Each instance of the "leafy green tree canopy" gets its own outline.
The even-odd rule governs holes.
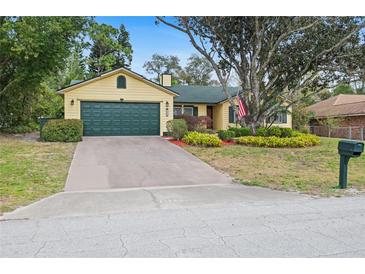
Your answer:
[[[149,61],[145,62],[144,67],[147,73],[155,75],[154,76],[153,80],[159,82],[159,75],[166,73],[172,74],[173,78],[173,84],[204,85],[217,85],[216,80],[211,80],[213,69],[211,65],[208,60],[204,57],[196,54],[192,54],[187,61],[187,65],[183,68],[180,64],[180,60],[177,56],[171,55],[165,55],[154,54]]]
[[[121,66],[128,67],[131,65],[132,59],[132,52],[133,54],[132,46],[129,40],[129,34],[122,23],[118,29],[106,24],[99,24],[94,22],[91,27],[89,34],[91,41],[91,45],[90,54],[88,59],[89,71],[92,77],[105,71],[113,69]]]
[[[89,22],[90,18],[84,17],[0,17],[0,129],[27,123],[32,120],[34,121],[36,113],[35,110],[41,94],[45,91],[44,83],[47,78],[56,74],[65,67],[65,59],[70,55],[70,51],[76,41],[80,36]]]
[[[154,55],[153,53],[151,60],[145,62],[143,66],[143,67],[149,75],[150,74],[154,75],[153,78],[154,81],[159,82],[159,76],[162,74],[172,74],[173,82],[174,80],[173,84],[178,84],[182,81],[180,77],[182,72],[182,68],[180,65],[180,60],[177,56],[169,55],[162,55],[155,53]]]
[[[209,61],[204,57],[200,56],[196,54],[194,54],[189,57],[188,62],[185,68],[184,67],[183,75],[182,77],[185,83],[191,85],[210,85],[214,83],[211,78],[213,70],[213,69]]]

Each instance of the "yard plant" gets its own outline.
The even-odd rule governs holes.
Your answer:
[[[248,145],[262,147],[277,147],[275,148],[284,147],[306,147],[318,145],[320,144],[320,138],[317,136],[309,134],[302,134],[295,137],[282,138],[274,136],[267,137],[259,136],[247,136],[238,138],[236,141],[237,144]]]
[[[218,131],[218,136],[221,140],[225,141],[229,141],[233,139],[233,138],[237,136],[236,135],[234,131],[228,130],[222,130]]]
[[[252,134],[252,132],[250,128],[244,127],[237,128],[235,127],[231,127],[227,130],[234,132],[235,133],[235,137],[247,136],[251,136]]]
[[[217,147],[221,146],[221,141],[216,135],[204,133],[196,132],[189,132],[184,136],[183,140],[186,144],[198,146],[211,147]]]
[[[185,120],[183,119],[175,119],[167,122],[167,129],[168,131],[175,139],[180,140],[182,139],[187,132],[188,130],[187,124]]]
[[[77,142],[82,140],[83,130],[83,124],[82,120],[76,119],[56,119],[52,120],[49,120],[44,126],[42,130],[42,136],[41,136],[44,141],[51,142]]]

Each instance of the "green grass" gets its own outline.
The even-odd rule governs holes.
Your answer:
[[[252,147],[237,145],[224,146],[217,148],[185,147],[185,149],[216,168],[227,173],[244,184],[266,187],[279,190],[296,191],[318,195],[341,195],[346,192],[338,189],[339,157],[337,150],[338,139],[321,138],[321,145],[307,148],[266,148]],[[360,158],[352,158],[349,163],[348,186],[360,190],[365,190],[365,152]]]
[[[26,205],[42,198],[63,190],[68,170],[76,144],[74,143],[48,143],[20,140],[12,137],[0,135],[0,212],[10,211],[20,206]]]

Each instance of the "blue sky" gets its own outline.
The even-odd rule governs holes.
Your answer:
[[[134,16],[128,17],[123,16],[119,17],[111,17],[97,17],[95,18],[98,23],[103,23],[111,25],[116,28],[120,26],[121,23],[124,24],[127,30],[130,34],[130,38],[134,52],[133,53],[132,70],[145,76],[152,77],[143,70],[143,65],[145,61],[149,60],[154,53],[165,55],[175,55],[179,57],[181,61],[181,65],[185,65],[187,58],[193,53],[197,53],[191,45],[186,35],[178,31],[164,25],[163,24],[155,25],[155,18],[153,17]]]

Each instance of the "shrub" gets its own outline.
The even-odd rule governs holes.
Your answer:
[[[29,125],[20,125],[9,128],[2,128],[1,131],[2,132],[10,134],[16,134],[29,133],[34,131],[38,129],[38,125],[34,123],[30,123]]]
[[[175,139],[179,140],[182,139],[187,132],[188,130],[186,121],[182,119],[175,119],[167,122],[167,129]]]
[[[75,119],[66,119],[68,120],[60,119],[54,119],[48,121],[44,126],[42,130],[42,134],[41,138],[45,141],[50,142],[77,142],[82,140],[83,130],[83,124],[81,120]]]
[[[297,132],[300,132],[304,134],[309,134],[310,132],[309,128],[305,127],[304,127],[300,129],[301,130]]]
[[[303,133],[300,133],[302,132],[296,130],[292,130],[292,136],[290,137],[297,137],[303,135]],[[307,134],[306,132],[305,134]]]
[[[282,132],[280,127],[276,126],[274,126],[269,128],[268,128],[266,132],[266,136],[270,136],[281,137]]]
[[[281,138],[274,136],[267,137],[259,136],[250,136],[242,137],[238,138],[237,142],[238,144],[255,146],[262,147],[305,147],[312,146],[320,144],[320,140],[318,136],[313,135],[309,134],[302,134],[296,137]]]
[[[283,138],[292,137],[293,135],[293,130],[290,128],[283,128],[279,129],[281,130],[281,137]]]
[[[203,146],[208,147],[219,147],[221,144],[221,140],[215,135],[203,133],[195,132],[189,132],[184,136],[183,140],[186,144],[193,145]]]
[[[245,127],[237,128],[232,127],[228,129],[230,130],[228,131],[233,131],[235,133],[235,137],[247,136],[251,136],[252,134],[252,132],[250,128]]]
[[[267,136],[267,128],[261,127],[260,127],[256,129],[256,136]]]
[[[188,130],[191,131],[205,132],[207,128],[212,122],[211,118],[208,116],[201,116],[183,115],[178,115],[174,117],[177,119],[182,119],[186,121]]]
[[[218,137],[222,140],[226,140],[224,141],[232,140],[235,136],[236,138],[236,135],[234,131],[230,130],[222,130],[218,131]]]

